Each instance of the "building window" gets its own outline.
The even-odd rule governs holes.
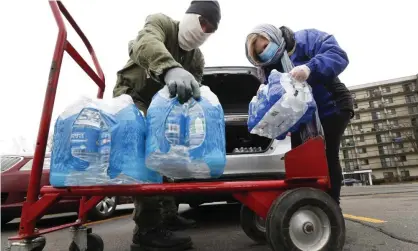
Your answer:
[[[348,151],[347,150],[343,150],[343,153],[344,159],[348,159],[349,157]]]
[[[403,156],[399,156],[398,159],[398,160],[402,162],[406,162],[407,160],[405,155],[401,155]]]
[[[389,148],[389,146],[380,146],[378,147],[379,151],[379,154],[382,155],[390,154],[391,152]]]
[[[393,109],[388,109],[387,112],[388,114],[392,115],[396,114],[396,110],[392,108]]]
[[[377,143],[389,142],[388,141],[388,134],[377,134],[376,137]]]
[[[418,95],[409,95],[405,96],[406,103],[413,103],[418,101]]]
[[[392,97],[388,97],[384,99],[384,103],[386,104],[390,104],[393,103],[393,98]]]
[[[416,126],[418,125],[416,118],[412,118],[411,121],[411,125],[415,127]]]
[[[404,147],[403,143],[396,143],[395,145],[395,149],[403,149]]]
[[[358,131],[359,129],[359,131],[362,129],[362,125],[360,124],[355,126]]]
[[[382,167],[387,168],[387,167],[391,167],[395,166],[393,158],[385,157],[387,158],[381,158],[381,161]]]
[[[401,173],[401,177],[405,178],[410,177],[410,173],[409,170],[402,170]]]
[[[394,178],[394,173],[392,172],[383,172],[383,175],[385,179],[392,178]]]
[[[358,136],[356,138],[357,143],[358,142],[364,142],[364,136],[362,135]]]
[[[389,93],[391,90],[389,86],[387,87],[382,87],[382,92],[385,93]]]
[[[380,93],[379,89],[375,89],[371,90],[368,90],[367,93],[367,97],[379,97],[381,93]]]
[[[349,161],[345,162],[345,168],[349,170],[354,170],[354,169],[356,165],[354,161]]]
[[[365,148],[361,148],[357,149],[357,152],[361,154],[366,153],[367,153],[367,149]]]
[[[384,129],[384,126],[382,122],[378,122],[380,123],[374,123],[374,127],[377,131],[378,130]]]
[[[369,163],[368,159],[361,159],[360,162],[361,165],[369,165]]]
[[[369,101],[369,108],[378,108],[380,103],[378,100],[374,100],[376,101]]]
[[[355,99],[356,97],[356,93],[351,93],[352,98]]]
[[[418,113],[418,107],[414,106],[410,107],[408,107],[408,110],[409,114],[414,114]]]
[[[355,114],[355,119],[358,120],[360,119],[360,114],[356,113],[358,114]]]
[[[354,103],[354,108],[357,109],[358,109],[358,104],[356,103]]]
[[[344,159],[351,159],[355,158],[355,154],[354,150],[350,149],[352,150],[343,150],[343,153]]]
[[[403,90],[404,92],[408,92],[415,91],[415,84],[413,83],[407,83],[409,84],[404,84],[403,86]]]
[[[395,132],[394,135],[394,137],[398,138],[401,137],[401,133],[399,132]]]
[[[378,111],[377,112],[373,112],[371,113],[372,117],[373,120],[380,119],[384,118],[383,117],[383,116],[382,112]]]
[[[347,127],[344,134],[347,135],[351,135],[352,134],[352,130],[351,127]]]
[[[378,134],[377,136],[376,134],[376,139],[377,143],[382,143],[384,139],[383,135],[382,134]]]
[[[350,146],[354,146],[354,142],[352,138],[346,138],[343,142],[343,147]]]
[[[389,124],[392,126],[396,126],[394,127],[399,126],[399,123],[397,119],[396,119],[389,121]]]

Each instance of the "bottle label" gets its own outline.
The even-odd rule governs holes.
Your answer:
[[[82,110],[74,123],[70,138],[71,152],[73,156],[82,160],[90,162],[96,160],[99,152],[100,140],[101,128],[100,130],[101,122],[99,111],[89,108],[87,108]]]

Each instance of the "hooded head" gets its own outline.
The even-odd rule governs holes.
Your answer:
[[[293,64],[289,57],[295,47],[295,41],[293,32],[289,28],[285,27],[276,28],[276,26],[269,24],[262,24],[257,26],[248,34],[245,45],[245,50],[247,58],[250,62],[252,64],[262,70],[268,70],[271,68],[279,68],[278,70],[285,72],[289,72],[293,68]]]
[[[180,47],[184,50],[189,51],[197,48],[201,46],[207,39],[207,38],[217,30],[221,17],[220,7],[218,1],[214,0],[195,0],[197,1],[192,1],[190,6],[186,12],[182,20],[180,21],[179,28],[178,38]]]

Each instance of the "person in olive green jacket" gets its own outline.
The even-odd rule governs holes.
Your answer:
[[[161,13],[147,16],[143,30],[139,31],[137,38],[129,43],[129,60],[122,70],[117,72],[117,82],[113,92],[114,97],[124,94],[130,95],[139,109],[145,114],[151,102],[152,97],[162,88],[167,85],[172,97],[176,96],[182,104],[191,98],[200,99],[199,87],[203,77],[204,61],[203,53],[198,49],[217,29],[221,18],[220,7],[218,1],[192,1],[182,20],[178,22]],[[154,196],[150,197],[144,196],[134,196],[135,209],[133,215],[133,219],[136,223],[131,250],[186,250],[192,246],[191,237],[175,234],[170,231],[194,225],[194,221],[185,219],[178,215],[174,198],[166,196]]]

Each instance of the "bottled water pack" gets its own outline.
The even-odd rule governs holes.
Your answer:
[[[169,98],[169,92],[167,87],[160,90],[153,98],[147,113],[146,165],[149,168],[158,172],[167,177],[175,179],[206,178],[213,178],[222,176],[226,162],[225,128],[224,113],[217,97],[207,86],[201,86],[201,98],[198,102],[192,98],[187,102],[182,105],[178,102],[177,98]]]
[[[124,184],[151,183],[162,183],[162,177],[157,173],[145,168],[145,142],[146,124],[144,118],[134,104],[131,97],[126,94],[110,100],[106,100],[82,98],[64,111],[56,120],[53,142],[50,176],[50,184],[55,187]]]
[[[272,70],[268,78],[268,82],[266,85],[262,84],[259,89],[256,96],[252,100],[249,105],[248,129],[251,133],[273,139],[283,140],[289,132],[294,132],[303,127],[303,132],[302,139],[312,136],[320,134],[322,129],[316,111],[316,104],[314,100],[310,86],[305,82],[302,83],[295,80],[287,73],[281,73],[276,70]]]

